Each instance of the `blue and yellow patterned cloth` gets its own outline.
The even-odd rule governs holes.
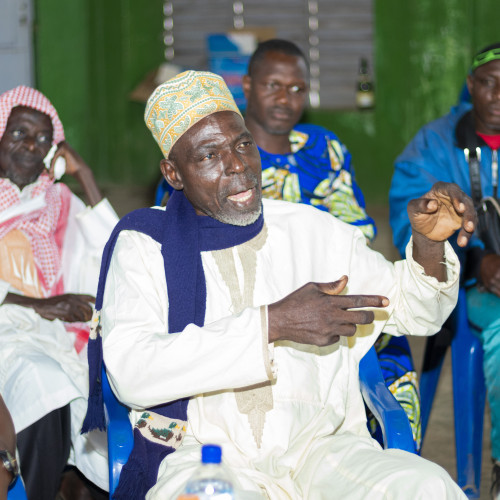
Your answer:
[[[364,197],[355,180],[351,162],[351,155],[335,134],[317,125],[299,124],[290,133],[291,153],[284,155],[271,154],[259,148],[262,161],[262,188],[264,197],[308,204],[328,212],[342,220],[360,228],[369,240],[373,240],[376,234],[376,228],[373,219],[366,214]]]

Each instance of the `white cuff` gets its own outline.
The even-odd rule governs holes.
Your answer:
[[[443,264],[445,264],[447,272],[447,280],[443,282],[438,281],[435,277],[430,276],[426,274],[423,267],[413,259],[413,237],[411,237],[406,248],[406,260],[412,273],[416,276],[424,277],[425,281],[433,288],[437,290],[443,290],[451,288],[455,285],[459,278],[460,274],[460,262],[450,243],[446,240],[444,247],[444,259]]]

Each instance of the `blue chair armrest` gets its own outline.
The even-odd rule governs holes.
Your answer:
[[[21,477],[18,477],[15,483],[9,488],[7,496],[7,500],[27,500],[27,497],[23,482],[22,481]]]
[[[416,453],[415,445],[410,425],[407,416],[403,409],[386,386],[374,347],[372,347],[359,363],[359,374],[361,391],[366,404],[380,424],[382,429],[385,448],[396,448],[410,452]]]
[[[109,478],[110,498],[117,486],[122,468],[127,461],[133,446],[133,433],[132,426],[129,419],[129,412],[128,408],[119,402],[110,387],[105,368],[103,364],[102,373],[102,386],[103,396],[107,417],[107,430],[109,469]]]

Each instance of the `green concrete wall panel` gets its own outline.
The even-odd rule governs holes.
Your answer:
[[[68,139],[92,167],[100,183],[149,184],[155,182],[159,175],[158,165],[161,158],[159,149],[144,125],[143,119],[144,105],[130,100],[129,94],[145,74],[159,65],[163,58],[162,33],[162,1],[136,2],[132,0],[72,0],[67,2],[60,0],[36,0],[37,17],[35,31],[37,86],[51,99],[61,115]]]
[[[87,142],[90,120],[88,104],[90,97],[88,82],[89,57],[88,48],[89,25],[88,20],[89,14],[88,3],[84,0],[63,1],[59,0],[36,0],[35,5],[35,75],[37,87],[47,95],[58,111],[64,126],[67,140],[86,156],[85,146]]]

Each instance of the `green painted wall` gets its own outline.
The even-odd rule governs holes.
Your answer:
[[[143,123],[143,105],[129,100],[128,94],[148,71],[156,67],[162,60],[162,0],[139,2],[132,0],[35,0],[37,17],[35,36],[37,63],[37,84],[52,100],[60,112],[68,137],[94,169],[100,182],[149,185],[157,180],[160,152]],[[497,16],[499,0],[374,0],[375,26],[375,45],[376,109],[368,112],[347,111],[335,112],[325,110],[308,112],[307,120],[326,126],[336,132],[352,152],[358,180],[369,202],[386,202],[394,158],[423,124],[445,113],[456,100],[473,53],[484,45],[498,40]]]
[[[473,55],[480,48],[500,39],[497,20],[498,0],[375,0],[375,16],[376,109],[369,112],[339,112],[309,111],[307,119],[328,127],[335,131],[351,151],[358,181],[369,202],[386,203],[395,158],[423,124],[446,113],[457,99]]]
[[[67,139],[75,146],[93,169],[99,182],[148,185],[156,182],[161,153],[144,125],[143,118],[144,106],[129,99],[129,94],[146,73],[157,67],[163,57],[162,32],[162,0],[139,2],[132,0],[36,0],[36,20],[35,37],[37,86],[51,99],[58,110],[66,130]]]

